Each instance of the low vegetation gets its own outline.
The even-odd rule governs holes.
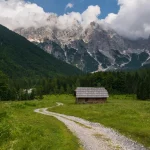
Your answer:
[[[130,138],[135,140],[141,143],[147,147],[150,147],[150,101],[142,101],[136,100],[136,96],[132,95],[117,95],[111,96],[105,104],[75,104],[75,98],[72,96],[61,95],[57,97],[55,96],[49,96],[49,99],[51,99],[59,101],[64,103],[64,106],[58,107],[53,108],[48,110],[64,114],[80,117],[93,122],[98,122],[104,125],[105,126],[110,127],[116,130]]]
[[[37,108],[49,107],[56,105],[56,102],[61,102],[65,105],[48,109],[52,111],[64,114],[77,116],[93,122],[98,122],[102,124],[107,127],[110,127],[118,131],[128,137],[141,143],[147,147],[150,147],[150,116],[150,101],[142,101],[136,100],[136,95],[115,95],[110,97],[106,103],[102,104],[75,104],[75,97],[71,95],[50,95],[46,96],[45,95],[43,100],[26,101],[14,102],[0,102],[0,150],[11,149],[27,149],[31,150],[48,149],[73,150],[77,150],[82,149],[79,142],[61,122],[52,117],[34,113],[33,110]]]
[[[54,118],[49,116],[45,116],[41,114],[34,113],[33,110],[37,108],[46,107],[53,105],[55,105],[55,101],[51,99],[47,99],[47,97],[45,97],[45,99],[41,101],[42,100],[29,101],[23,102],[0,102],[0,150],[12,149],[17,150],[25,149],[32,150],[65,150],[80,150],[82,149],[77,138],[67,129],[63,123]]]

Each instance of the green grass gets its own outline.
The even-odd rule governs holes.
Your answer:
[[[67,129],[65,125],[56,119],[52,117],[36,113],[33,112],[34,109],[44,107],[48,107],[54,105],[55,105],[56,101],[54,101],[46,97],[45,98],[44,100],[39,100],[23,102],[0,102],[0,150],[12,149],[17,150],[80,150],[82,149],[77,138]]]
[[[135,96],[133,95],[121,95],[111,96],[105,104],[75,104],[75,98],[72,96],[61,95],[57,97],[55,96],[49,96],[49,99],[53,99],[53,100],[62,102],[66,105],[50,109],[48,110],[52,111],[57,112],[69,115],[72,115],[86,119],[93,122],[98,122],[104,125],[105,126],[110,127],[115,129],[124,135],[128,137],[141,143],[147,147],[150,147],[150,101],[142,101],[136,100]]]
[[[112,96],[108,99],[107,103],[101,104],[75,104],[75,97],[68,95],[52,95],[50,96],[44,96],[44,100],[40,100],[21,102],[0,102],[0,150],[12,149],[19,150],[25,149],[32,150],[68,150],[77,150],[82,149],[77,138],[73,136],[71,132],[64,126],[65,125],[52,117],[39,114],[33,112],[34,109],[39,108],[50,107],[56,105],[56,102],[61,102],[65,105],[54,108],[48,109],[51,111],[58,112],[63,114],[72,115],[86,119],[90,121],[102,123],[105,126],[113,128],[130,138],[135,140],[141,143],[147,147],[150,147],[150,101],[137,101],[134,95],[120,95]]]

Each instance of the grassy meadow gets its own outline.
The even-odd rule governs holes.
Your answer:
[[[124,135],[141,143],[147,147],[150,147],[150,101],[142,101],[136,100],[135,95],[115,95],[110,97],[106,103],[102,104],[75,104],[75,97],[70,95],[46,95],[43,100],[26,101],[18,102],[0,102],[0,150],[12,149],[17,150],[27,149],[30,150],[57,150],[83,150],[77,138],[66,128],[64,124],[54,118],[49,116],[45,116],[41,114],[34,113],[33,110],[37,108],[50,107],[56,105],[56,102],[64,103],[64,106],[61,106],[53,108],[49,108],[50,111],[52,111],[64,114],[77,116],[94,122],[98,122],[102,124],[107,127],[110,127],[118,131]]]
[[[49,116],[45,116],[41,114],[34,113],[33,110],[37,108],[46,107],[53,105],[55,105],[55,102],[51,100],[52,99],[48,100],[47,101],[46,96],[44,100],[40,100],[21,102],[0,102],[0,150],[54,150],[82,150],[82,149],[77,138],[67,129],[63,123],[54,118]]]
[[[48,98],[58,101],[62,102],[66,105],[60,107],[56,107],[48,110],[69,115],[80,117],[93,122],[98,122],[102,124],[107,127],[110,127],[116,130],[130,138],[137,141],[141,143],[147,147],[150,147],[150,101],[140,101],[135,99],[137,98],[133,95],[117,95],[111,96],[105,104],[75,104],[75,98],[72,96],[69,96],[61,95],[57,97],[53,96],[51,96]]]

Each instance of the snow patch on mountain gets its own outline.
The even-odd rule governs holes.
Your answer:
[[[89,72],[101,71],[121,69],[130,69],[144,66],[145,64],[150,63],[150,48],[149,39],[140,39],[132,41],[132,40],[125,39],[117,34],[116,32],[109,28],[105,29],[101,26],[95,22],[91,22],[87,27],[88,28],[83,28],[78,22],[74,22],[74,28],[62,29],[52,28],[48,26],[36,28],[31,27],[26,29],[21,28],[14,31],[25,37],[30,41],[35,43],[49,53],[53,55],[57,58],[67,62],[68,63],[74,65],[84,71]]]

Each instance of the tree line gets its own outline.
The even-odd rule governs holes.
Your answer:
[[[29,78],[17,79],[19,80],[10,79],[4,74],[0,71],[0,100],[31,100],[37,98],[41,98],[46,94],[74,94],[76,87],[104,87],[108,90],[109,94],[136,94],[138,99],[144,100],[149,99],[150,99],[150,70],[146,69],[142,69],[144,70],[126,72],[124,71],[102,72],[100,72],[92,74],[87,74],[76,76],[59,76],[52,78]]]

